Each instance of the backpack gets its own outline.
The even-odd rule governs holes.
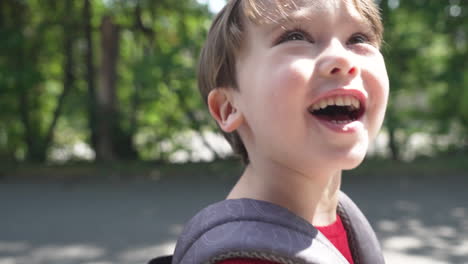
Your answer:
[[[172,262],[172,255],[168,256],[161,256],[153,259],[148,262],[148,264],[171,264]]]
[[[214,264],[224,260],[235,258],[247,258],[267,260],[283,264],[349,264],[348,262],[326,237],[322,234],[308,222],[284,208],[264,201],[249,199],[235,199],[222,201],[209,206],[201,211],[189,221],[178,240],[171,264]],[[365,217],[353,202],[344,193],[340,193],[338,211],[347,232],[350,247],[355,264],[385,264],[376,236]],[[151,264],[168,263],[170,262],[150,262]]]

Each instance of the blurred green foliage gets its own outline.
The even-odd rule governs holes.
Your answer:
[[[52,149],[72,148],[77,142],[86,142],[96,153],[96,158],[104,160],[154,160],[167,161],[172,153],[188,147],[176,139],[188,131],[216,131],[196,90],[196,64],[199,51],[203,43],[213,15],[206,6],[194,0],[23,0],[0,0],[0,134],[0,161],[15,161],[45,162],[53,158]],[[388,152],[393,159],[401,159],[410,146],[411,136],[422,132],[431,139],[431,148],[436,152],[459,151],[466,152],[468,148],[468,71],[466,65],[468,58],[468,2],[461,0],[440,1],[424,0],[405,1],[381,0],[379,4],[382,10],[385,27],[385,41],[382,50],[386,59],[391,85],[391,97],[384,130],[389,136]],[[103,22],[105,17],[111,18],[113,27],[117,30],[118,50],[115,60],[115,85],[108,85],[105,91],[103,83],[114,72],[103,70],[104,55],[116,44],[103,41]],[[102,91],[115,92],[115,97],[110,96],[111,108],[107,110],[105,101],[97,95]],[[109,126],[99,126],[107,121]]]
[[[385,124],[385,128],[389,135],[389,149],[393,159],[400,159],[410,146],[408,141],[413,134],[420,133],[430,135],[429,143],[436,153],[457,151],[466,152],[468,144],[468,122],[467,115],[468,71],[467,67],[468,57],[468,2],[455,0],[445,1],[416,0],[409,1],[382,0],[380,4],[382,10],[385,28],[384,44],[383,51],[386,61],[391,87],[389,103]]]

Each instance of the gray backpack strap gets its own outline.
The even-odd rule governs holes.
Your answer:
[[[216,263],[222,260],[236,258],[250,258],[268,260],[279,263],[303,264],[349,264],[346,260],[326,238],[309,223],[286,209],[267,202],[249,199],[224,200],[205,208],[189,221],[177,243],[172,264],[183,264]]]
[[[341,216],[343,223],[348,235],[349,244],[355,264],[383,264],[385,263],[379,243],[375,234],[371,226],[364,215],[351,199],[341,191],[339,199],[338,214]]]

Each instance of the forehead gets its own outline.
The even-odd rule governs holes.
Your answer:
[[[299,19],[305,19],[312,18],[333,12],[338,13],[343,18],[348,17],[354,20],[365,20],[358,10],[359,0],[244,0],[244,12],[247,18],[253,23],[257,25],[275,25],[282,24]]]

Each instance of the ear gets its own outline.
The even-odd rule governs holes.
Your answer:
[[[223,131],[228,133],[232,132],[238,128],[242,124],[243,120],[243,116],[241,112],[235,107],[232,101],[231,95],[229,90],[221,88],[216,88],[209,93],[207,102],[210,113]]]

